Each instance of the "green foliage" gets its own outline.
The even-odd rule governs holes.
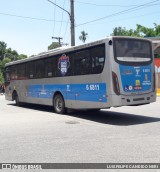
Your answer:
[[[139,32],[138,30],[129,29],[128,31],[124,26],[124,28],[120,27],[117,27],[113,29],[113,33],[110,35],[115,36],[132,36],[141,37],[142,36]]]
[[[139,24],[136,25],[136,29],[135,30],[131,29],[127,30],[124,26],[124,28],[120,27],[117,27],[113,29],[113,33],[110,35],[117,36],[129,36],[144,37],[151,37],[160,36],[160,25],[157,25],[155,22],[154,24],[154,28],[148,28]]]
[[[3,73],[1,71],[0,74],[0,85],[4,83]]]
[[[140,34],[141,32],[144,36],[148,37],[151,37],[160,36],[160,25],[157,25],[155,22],[154,24],[154,28],[148,28],[141,25],[137,24],[137,32],[138,30]]]
[[[7,58],[5,58],[1,61],[0,62],[0,84],[3,84],[4,82],[3,76],[3,72],[5,64],[11,62],[11,59]]]
[[[19,60],[27,58],[27,55],[21,54],[20,54],[17,59]]]
[[[160,54],[156,54],[155,57],[156,58],[160,58]]]
[[[79,38],[84,44],[87,38],[88,34],[89,33],[84,32],[86,31],[81,31],[81,36],[80,34]]]
[[[9,58],[12,60],[10,61],[14,61],[17,60],[19,55],[17,51],[15,50],[11,50],[13,49],[10,48],[6,49],[4,56],[4,58]]]
[[[10,58],[6,58],[1,61],[2,67],[3,69],[5,65],[5,64],[11,62],[11,59]]]
[[[60,46],[58,42],[52,42],[52,44],[48,46],[48,50],[51,50],[56,48],[61,47],[61,44]]]
[[[5,42],[1,41],[0,42],[0,59],[1,61],[4,57],[4,55],[6,51],[7,44]]]
[[[19,55],[17,51],[15,50],[10,49],[12,48],[7,48],[7,44],[5,42],[1,41],[0,42],[0,84],[4,83],[3,74],[3,70],[6,63],[13,61],[22,59],[27,58],[27,55],[21,54]]]

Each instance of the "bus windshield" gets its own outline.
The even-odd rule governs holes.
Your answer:
[[[141,64],[150,63],[152,61],[152,57],[151,44],[149,41],[134,39],[114,38],[114,46],[115,60],[119,63],[129,64],[136,63]]]

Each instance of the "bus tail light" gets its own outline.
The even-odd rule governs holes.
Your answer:
[[[120,94],[120,89],[117,75],[115,75],[117,74],[112,71],[113,87],[114,92],[118,95]]]

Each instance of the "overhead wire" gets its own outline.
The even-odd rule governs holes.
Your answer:
[[[124,8],[129,7],[135,7],[139,5],[133,4],[135,5],[131,4],[133,5],[113,5],[103,4],[99,4],[87,2],[83,2],[78,0],[75,0],[76,3],[78,3],[86,5],[90,5],[98,7],[120,7]],[[157,4],[152,4],[155,5],[159,5]]]
[[[84,2],[76,0],[75,1],[75,3],[85,4],[86,5],[90,5],[102,7],[107,7],[105,6],[112,7],[125,7],[138,6],[136,5],[111,5],[101,4],[97,4],[88,2]]]
[[[65,42],[67,30],[68,28],[69,20],[69,18],[68,21],[66,25],[65,31],[63,36],[65,43],[66,41]]]
[[[59,33],[59,35],[61,35],[62,23],[62,21],[61,23]],[[62,20],[63,22],[63,17],[64,11],[62,11],[62,15],[61,22]],[[64,9],[65,4],[65,0],[64,0],[63,7]]]
[[[111,20],[104,22],[101,22],[95,23],[99,25],[100,24],[105,24],[107,22],[107,23],[111,22],[115,22],[125,20],[131,19],[138,18],[151,15],[158,14],[160,13],[160,11],[156,11],[158,12],[150,13],[149,13],[142,15],[135,16],[124,18],[119,19]],[[94,23],[90,23],[90,25],[94,25]]]
[[[96,19],[86,22],[76,25],[75,27],[79,27],[79,26],[92,23],[105,19],[109,18],[123,14],[133,11],[142,9],[143,8],[149,7],[153,5],[156,5],[155,2],[156,2],[160,1],[160,0],[155,0],[144,4],[138,5],[134,7],[121,11],[120,11],[116,13],[111,14],[107,16],[106,16]],[[54,9],[54,20],[42,18],[38,18],[34,17],[24,16],[12,14],[0,12],[0,15],[4,15],[7,16],[20,18],[34,20],[43,21],[50,22],[54,22],[53,33],[54,36],[55,26],[55,22],[60,22],[61,24],[60,30],[61,30],[62,24],[62,23],[66,23],[66,26],[65,31],[63,37],[66,37],[67,30],[68,28],[69,20],[67,21],[63,21],[63,17],[62,17],[61,21],[56,20],[55,17],[55,15],[56,13]],[[65,4],[65,0],[64,1],[64,6]],[[74,1],[77,2],[81,2],[79,1]],[[157,6],[158,5],[160,4],[157,4]],[[63,16],[63,14],[61,15]],[[56,0],[55,1],[56,3]],[[56,10],[56,7],[55,8]]]
[[[138,5],[135,7],[134,7],[121,11],[111,14],[110,15],[99,18],[86,22],[76,25],[75,27],[80,27],[78,26],[84,25],[95,22],[108,18],[123,14],[134,10],[139,10],[137,9],[145,6],[146,6],[155,2],[160,1],[160,0],[155,0],[144,4]]]
[[[68,20],[66,24],[66,25],[63,36],[64,43],[68,41],[65,40],[69,40],[66,38],[67,36],[66,37],[67,33],[68,27],[70,20],[70,18],[68,18]],[[68,0],[68,4],[71,2]],[[67,4],[66,3],[66,5],[67,5]],[[68,9],[68,11],[69,11],[69,10]],[[69,34],[68,35],[69,37]]]
[[[69,19],[70,17],[70,13],[65,9],[64,8],[65,4],[65,0],[64,1],[63,8],[55,3],[54,1],[54,3],[50,0],[46,0],[53,4],[57,7],[63,10],[64,13],[64,11],[67,12],[69,15]],[[66,27],[64,35],[66,35],[68,25],[69,21],[68,20]],[[61,24],[59,32],[59,38],[60,36],[62,26],[62,24]],[[63,19],[63,12],[62,14],[62,21]]]
[[[56,8],[56,5],[54,8],[54,20],[55,21]],[[53,36],[54,38],[55,26],[55,22],[54,22],[53,29]],[[55,0],[55,4],[56,4],[56,0]]]
[[[3,15],[13,17],[26,19],[35,20],[41,21],[52,22],[62,22],[67,23],[67,21],[61,21],[49,19],[41,18],[32,17],[26,16],[17,15],[13,14],[5,13],[0,12],[0,15]]]

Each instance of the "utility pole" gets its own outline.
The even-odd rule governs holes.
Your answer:
[[[60,37],[52,37],[52,39],[57,39],[59,43],[60,48],[61,46],[61,39],[64,39]]]
[[[71,46],[75,46],[75,30],[74,17],[74,0],[70,0],[70,14],[71,28]]]
[[[66,10],[55,3],[50,0],[48,0],[48,1],[56,6],[67,13],[69,15],[71,26],[70,28],[71,32],[71,46],[75,46],[75,31],[74,16],[74,0],[70,0],[70,13]]]

